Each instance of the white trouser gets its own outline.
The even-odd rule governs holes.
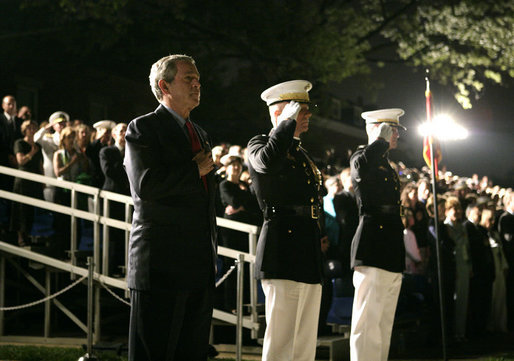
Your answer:
[[[322,289],[320,284],[311,284],[279,279],[264,279],[261,284],[266,297],[265,306],[267,326],[264,337],[262,361],[314,361],[316,349],[318,323]]]
[[[360,266],[355,268],[353,278],[355,291],[352,315],[350,342],[350,351],[351,361],[386,361],[388,357],[391,336],[397,302],[402,282],[402,274],[390,272],[374,267]]]

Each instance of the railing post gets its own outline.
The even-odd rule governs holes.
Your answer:
[[[44,335],[45,339],[50,337],[50,332],[51,310],[51,300],[47,300],[45,301],[44,310]],[[50,271],[48,267],[45,267],[45,296],[47,297],[51,295],[51,278]]]
[[[239,254],[237,262],[237,312],[236,331],[236,361],[242,361],[242,334],[243,318],[243,314],[244,276],[244,254]]]
[[[5,257],[3,253],[1,253],[0,260],[0,308],[4,308],[5,304]],[[4,335],[4,311],[0,311],[0,337]]]
[[[258,303],[257,281],[255,277],[255,269],[252,264],[250,264],[249,271],[250,285],[249,283],[250,289],[251,319],[254,324],[258,321],[257,303]],[[253,233],[249,233],[249,253],[254,256],[256,253],[257,235]],[[252,327],[251,331],[251,335],[252,339],[258,339],[258,330]]]
[[[73,210],[71,217],[71,241],[70,248],[71,264],[75,266],[76,266],[76,261],[77,241],[77,219],[75,215],[73,214],[74,212],[77,208],[77,194],[75,189],[71,189],[71,207]]]
[[[94,212],[97,217],[94,222],[94,227],[93,231],[94,237],[94,244],[93,248],[94,256],[93,254],[94,260],[94,265],[95,269],[99,274],[99,269],[98,265],[100,264],[100,225],[99,221],[100,215],[100,198],[97,192],[94,196]]]
[[[110,241],[109,234],[109,227],[105,222],[102,226],[103,232],[103,240],[102,245],[103,243],[102,249],[103,253],[102,260],[102,274],[109,275],[109,250],[110,246],[109,245]],[[109,200],[106,196],[103,200],[103,216],[106,218],[110,218]]]
[[[94,265],[92,256],[87,258],[88,272],[88,279],[87,286],[88,284],[87,311],[87,354],[79,358],[79,361],[88,361],[99,360],[92,354],[93,334],[93,304],[94,282]]]

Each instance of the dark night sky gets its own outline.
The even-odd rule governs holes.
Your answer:
[[[470,134],[466,140],[446,141],[441,143],[443,158],[442,164],[447,166],[448,170],[460,176],[470,176],[477,172],[479,176],[488,175],[497,184],[507,187],[514,187],[514,163],[511,158],[514,153],[514,84],[510,78],[510,88],[487,83],[479,99],[472,100],[473,108],[465,111],[456,100],[450,87],[431,82],[434,113],[444,112],[452,116],[457,123],[467,128]],[[412,150],[412,159],[422,163],[422,138],[417,131],[417,126],[426,120],[425,103],[425,89],[424,72],[415,72],[411,69],[400,65],[388,65],[375,71],[372,76],[376,81],[383,82],[383,88],[378,91],[376,99],[367,100],[365,90],[356,85],[346,88],[344,96],[354,100],[358,95],[364,98],[365,103],[374,103],[381,108],[401,107],[406,111],[401,120],[409,130],[402,135],[404,141],[408,143]],[[357,81],[351,84],[363,84]]]

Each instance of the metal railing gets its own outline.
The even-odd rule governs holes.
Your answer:
[[[93,259],[95,278],[106,285],[124,290],[128,298],[127,286],[124,279],[109,277],[110,266],[109,261],[109,228],[115,228],[125,231],[125,250],[124,269],[127,269],[128,260],[127,252],[133,206],[132,197],[102,190],[95,187],[57,179],[6,167],[0,166],[0,174],[16,177],[60,188],[67,189],[71,192],[71,203],[69,207],[7,191],[0,189],[0,198],[6,199],[70,216],[71,231],[69,248],[70,252],[70,262],[65,262],[18,247],[10,245],[4,242],[0,242],[0,252],[30,259],[56,269],[69,272],[72,279],[87,273],[87,269],[78,266],[77,254],[78,248],[77,221],[81,219],[93,222]],[[238,280],[238,315],[215,309],[213,313],[214,318],[237,326],[238,341],[242,327],[252,330],[252,338],[257,338],[259,324],[257,318],[257,283],[254,276],[254,267],[250,267],[250,317],[242,317],[241,310],[243,280]],[[242,262],[254,263],[257,239],[261,227],[217,217],[217,226],[248,233],[248,253],[224,247],[218,246],[218,254]],[[124,221],[110,218],[109,210],[110,202],[118,202],[125,206]],[[94,341],[98,341],[100,337],[100,292],[95,292],[95,330]],[[91,211],[82,210],[77,208],[77,198],[79,194],[84,194],[92,200]],[[4,306],[4,293],[5,281],[0,286],[0,307]],[[5,257],[1,255],[0,264],[1,280],[4,276]],[[3,311],[0,311],[0,339],[3,335]]]

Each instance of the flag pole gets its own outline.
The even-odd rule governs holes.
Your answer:
[[[427,121],[430,125],[429,129],[431,129],[430,134],[428,136],[430,153],[432,182],[432,188],[434,212],[435,241],[436,251],[439,296],[441,329],[442,341],[443,360],[447,361],[446,346],[446,337],[445,316],[444,307],[443,284],[440,255],[439,230],[439,220],[437,196],[437,192],[436,155],[434,154],[433,137],[434,135],[432,121],[432,97],[430,89],[429,70],[426,68],[426,75],[425,79],[426,83],[426,89],[425,93],[426,99],[426,109]]]

